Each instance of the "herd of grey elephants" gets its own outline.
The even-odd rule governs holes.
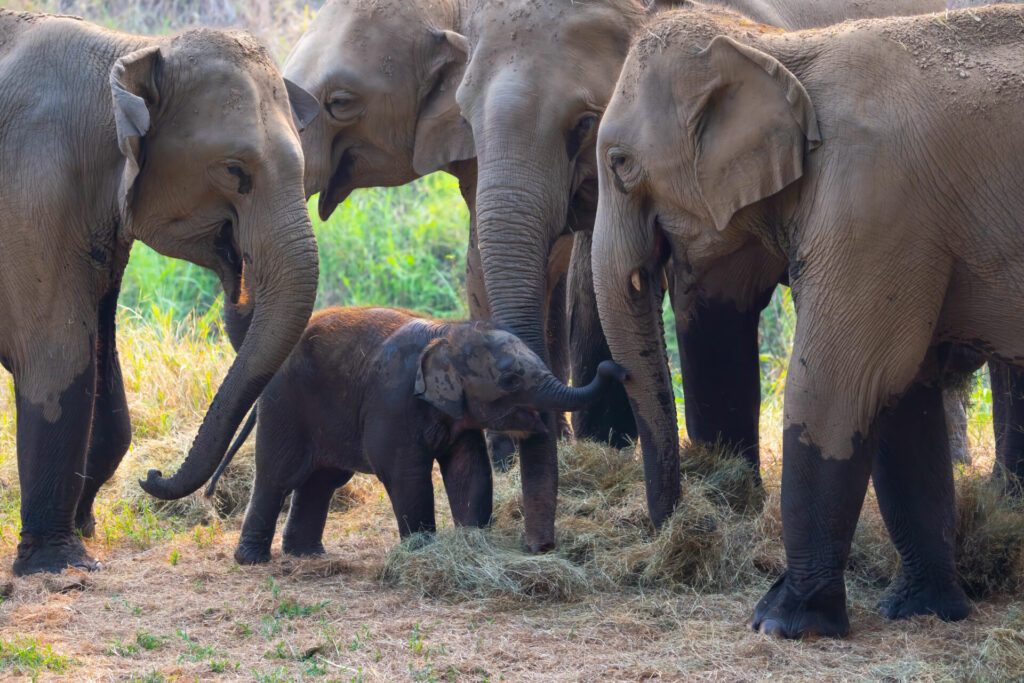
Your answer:
[[[758,316],[780,283],[792,288],[798,321],[785,394],[781,517],[788,568],[754,609],[753,628],[784,638],[849,633],[844,570],[869,478],[902,563],[882,608],[891,619],[923,614],[962,620],[971,609],[953,568],[954,490],[943,388],[990,362],[999,461],[1009,481],[1024,471],[1024,316],[1015,313],[1024,293],[1024,12],[1011,4],[948,9],[944,0],[676,0],[328,0],[280,72],[263,47],[244,33],[198,29],[170,38],[117,34],[73,18],[0,11],[0,317],[0,362],[14,375],[22,528],[15,574],[97,566],[80,539],[93,533],[93,502],[128,450],[131,430],[116,348],[114,312],[132,241],[212,269],[224,287],[226,328],[238,353],[181,468],[170,478],[152,470],[141,486],[159,499],[189,496],[214,476],[247,412],[264,396],[257,436],[257,479],[236,557],[241,562],[265,562],[285,495],[294,493],[284,536],[285,552],[319,553],[329,496],[356,471],[373,472],[385,482],[402,534],[434,528],[430,464],[438,459],[456,522],[483,526],[490,517],[491,475],[482,430],[488,427],[495,466],[506,465],[512,436],[519,441],[526,549],[538,553],[554,547],[560,412],[572,409],[574,435],[622,445],[639,438],[650,514],[655,527],[669,519],[679,496],[679,440],[660,311],[668,292],[677,320],[688,432],[696,440],[726,443],[758,467]],[[312,317],[319,260],[305,200],[316,193],[325,219],[355,188],[399,185],[440,169],[457,176],[470,213],[466,290],[474,323],[443,323],[388,309],[335,309]]]

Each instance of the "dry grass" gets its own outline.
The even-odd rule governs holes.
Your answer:
[[[360,477],[336,499],[326,534],[327,558],[305,561],[283,558],[277,545],[270,565],[241,569],[230,560],[252,471],[252,448],[249,444],[229,471],[215,503],[196,497],[171,506],[153,504],[140,492],[134,480],[151,465],[171,469],[182,457],[213,388],[232,357],[224,343],[210,344],[208,324],[145,326],[126,320],[120,347],[136,430],[135,445],[115,479],[101,495],[98,535],[88,546],[105,562],[103,572],[0,580],[0,677],[18,672],[44,679],[68,676],[89,680],[230,678],[252,680],[670,680],[697,679],[868,680],[1001,680],[1015,675],[1024,663],[1024,624],[1020,601],[1024,513],[985,484],[992,444],[976,438],[976,468],[958,471],[961,575],[979,602],[971,620],[953,625],[926,618],[891,624],[873,610],[898,564],[873,501],[869,499],[857,534],[849,577],[854,635],[842,642],[783,643],[767,639],[746,628],[752,606],[782,566],[778,489],[778,444],[766,444],[766,493],[754,489],[742,465],[706,449],[686,449],[682,504],[664,532],[654,536],[646,519],[639,464],[633,454],[588,444],[562,445],[559,550],[539,558],[520,551],[521,507],[517,472],[497,478],[495,527],[485,532],[455,530],[440,503],[441,530],[431,543],[419,538],[399,546],[391,511],[379,483]],[[8,572],[18,526],[12,419],[0,422],[1,567]],[[767,435],[779,429],[776,405],[765,415]],[[0,404],[10,412],[10,386],[0,387]]]

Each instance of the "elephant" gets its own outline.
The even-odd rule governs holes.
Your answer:
[[[476,161],[472,130],[462,118],[454,96],[466,63],[468,46],[460,33],[466,2],[459,0],[328,0],[287,59],[284,75],[320,98],[325,114],[302,135],[307,166],[306,195],[319,194],[319,213],[325,220],[355,188],[400,185],[441,169],[457,177],[470,215],[470,231],[467,251],[466,286],[470,313],[474,319],[487,320],[490,314],[476,242]],[[548,296],[548,345],[556,373],[564,379],[568,374],[569,335],[565,319],[565,278],[560,276],[571,253],[568,245],[552,256],[551,270],[555,273]],[[579,426],[577,436],[605,438],[615,430],[615,405],[627,406],[621,386],[586,412],[589,427]],[[503,435],[488,435],[489,445],[496,468],[504,471],[510,466],[516,445]],[[587,337],[587,330],[581,329],[574,337]]]
[[[332,308],[315,314],[297,346],[264,391],[259,403],[255,482],[235,556],[239,565],[268,562],[277,518],[288,493],[293,495],[283,537],[283,552],[297,556],[323,553],[322,537],[331,496],[357,472],[376,475],[383,483],[391,501],[401,537],[435,530],[432,472],[434,460],[438,462],[456,525],[482,527],[491,521],[493,482],[482,429],[523,436],[546,432],[538,410],[574,411],[597,401],[613,382],[625,380],[623,369],[606,360],[589,387],[567,387],[550,372],[542,360],[514,335],[481,322],[447,322],[426,319],[408,311],[378,308]],[[254,425],[251,418],[236,442],[236,451]]]
[[[576,336],[587,348],[571,348],[572,376],[585,381],[608,352],[593,296],[590,256],[592,227],[597,204],[596,131],[633,36],[639,33],[653,12],[671,6],[700,6],[690,1],[655,2],[651,8],[639,0],[598,0],[582,3],[571,0],[510,0],[501,3],[470,0],[463,24],[472,55],[455,98],[472,129],[477,157],[477,231],[484,280],[493,317],[536,346],[544,339],[544,294],[551,278],[550,253],[564,234],[575,236],[568,289],[576,295],[570,303],[570,328],[590,331]],[[772,286],[746,311],[707,302],[689,313],[690,324],[678,325],[687,431],[691,439],[709,443],[722,442],[748,459],[755,472],[758,468],[758,421],[760,409],[759,313],[770,301]],[[880,0],[852,3],[841,0],[735,0],[719,3],[747,13],[752,19],[788,28],[809,28],[867,15],[919,13],[944,8],[942,0]],[[670,515],[679,495],[678,469],[644,458],[650,517],[659,527]],[[623,418],[620,431],[652,443],[651,425]],[[548,444],[544,459],[543,477],[554,478],[553,446]],[[670,385],[657,396],[666,410],[675,408]],[[573,417],[577,431],[586,416]],[[617,414],[636,413],[622,405]]]
[[[135,239],[164,255],[185,259],[217,272],[228,299],[238,300],[243,262],[252,294],[259,299],[249,334],[211,404],[185,462],[174,477],[165,479],[153,471],[143,488],[160,497],[178,496],[196,488],[212,473],[239,423],[301,334],[315,302],[317,251],[302,188],[303,159],[298,129],[310,123],[320,111],[313,97],[283,80],[264,47],[245,33],[196,29],[173,37],[149,38],[108,31],[78,19],[0,10],[0,233],[5,247],[0,252],[0,363],[13,374],[17,412],[17,445],[22,529],[13,573],[57,572],[69,566],[97,569],[79,537],[94,533],[93,504],[98,490],[112,475],[130,445],[131,427],[116,346],[115,321],[119,287]]]
[[[870,476],[886,523],[901,558],[900,573],[880,608],[890,619],[930,613],[949,620],[965,618],[971,609],[954,570],[954,489],[942,408],[942,369],[962,347],[1019,368],[1024,357],[1024,320],[1012,314],[1024,283],[1024,200],[1019,191],[1024,145],[1020,109],[1024,11],[1014,6],[994,6],[945,14],[854,22],[825,30],[784,33],[717,9],[662,14],[633,45],[601,125],[598,141],[600,196],[593,248],[594,274],[599,310],[615,359],[628,369],[627,390],[644,415],[656,420],[668,386],[664,345],[642,330],[656,329],[662,294],[660,269],[672,257],[677,295],[689,306],[709,291],[742,307],[788,272],[798,317],[785,394],[781,520],[788,568],[755,609],[753,627],[781,637],[845,636],[849,630],[843,574]]]

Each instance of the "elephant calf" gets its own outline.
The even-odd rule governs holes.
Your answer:
[[[235,557],[241,565],[268,562],[276,521],[287,493],[294,492],[283,541],[285,553],[300,555],[323,553],[322,535],[332,493],[358,472],[375,474],[382,481],[391,500],[401,536],[435,529],[432,475],[433,460],[438,461],[456,525],[485,526],[491,518],[491,472],[482,429],[487,429],[520,437],[547,431],[538,411],[574,411],[588,405],[603,394],[611,379],[625,380],[625,371],[610,361],[603,363],[595,380],[586,388],[570,388],[561,383],[523,342],[511,334],[477,322],[438,322],[394,309],[334,308],[315,314],[296,348],[260,397],[255,482]],[[250,419],[239,440],[253,428]]]

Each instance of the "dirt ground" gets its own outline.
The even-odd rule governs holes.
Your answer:
[[[572,603],[494,599],[448,600],[425,598],[420,591],[383,586],[381,575],[386,555],[398,539],[383,492],[375,483],[362,482],[357,502],[332,513],[325,538],[328,556],[311,560],[282,559],[278,544],[270,565],[242,569],[230,559],[238,535],[237,520],[194,529],[140,551],[128,540],[110,546],[96,541],[90,546],[105,564],[101,572],[0,579],[0,639],[8,643],[32,642],[51,647],[63,664],[21,670],[42,680],[212,680],[483,681],[798,680],[996,680],[1024,653],[1019,596],[981,601],[972,617],[961,624],[945,624],[928,617],[892,624],[873,611],[881,589],[851,584],[853,636],[846,641],[782,642],[751,632],[746,621],[770,579],[724,594],[642,589],[600,590]],[[19,669],[6,660],[1,676],[13,675]],[[6,573],[13,557],[9,549],[0,559]]]

